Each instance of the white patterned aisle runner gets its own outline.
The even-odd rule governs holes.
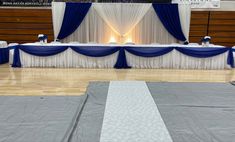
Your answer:
[[[151,95],[145,82],[143,81],[111,81],[109,87],[106,105],[104,117],[103,124],[101,132],[100,142],[173,142],[158,110],[157,106],[154,101]]]

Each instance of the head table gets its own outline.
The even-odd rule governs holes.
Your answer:
[[[58,43],[50,44],[28,43],[14,46],[14,56],[12,51],[10,55],[13,61],[12,67],[49,67],[72,68],[155,68],[178,69],[226,69],[234,67],[233,49],[220,46],[203,47],[198,45],[182,45],[178,44],[162,45],[129,45],[107,44],[66,44]]]

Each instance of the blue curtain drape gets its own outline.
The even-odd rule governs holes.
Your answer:
[[[231,66],[232,67],[234,67],[234,63],[233,50],[232,48],[199,48],[177,47],[167,47],[163,48],[147,47],[134,47],[112,46],[108,47],[94,46],[61,46],[31,46],[17,45],[19,46],[15,46],[15,49],[13,63],[12,67],[21,67],[20,57],[19,50],[21,50],[29,54],[37,56],[50,56],[58,54],[70,48],[76,52],[83,55],[93,57],[100,57],[107,56],[119,51],[117,61],[114,67],[117,68],[130,68],[127,63],[125,52],[125,50],[130,53],[136,56],[147,57],[156,57],[164,55],[170,52],[174,49],[185,55],[198,58],[207,58],[215,56],[228,52],[227,64]]]
[[[9,49],[7,48],[0,48],[0,64],[8,63],[9,61]]]
[[[233,69],[235,65],[234,64],[234,58],[233,53],[233,49],[230,48],[229,51],[227,60],[227,64],[231,66]]]
[[[67,2],[66,5],[64,16],[61,28],[59,33],[57,39],[63,39],[73,33],[79,26],[85,17],[88,12],[90,7],[91,7],[91,3],[77,3]]]
[[[120,69],[124,68],[122,69],[130,68],[132,67],[128,66],[125,53],[124,47],[119,47],[119,53],[116,64],[115,64],[114,68]]]
[[[154,9],[160,20],[168,32],[178,40],[186,42],[186,39],[184,33],[183,33],[180,21],[178,6],[178,4],[157,4],[153,3],[152,5]]]

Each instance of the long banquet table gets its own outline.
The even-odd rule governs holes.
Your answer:
[[[229,68],[234,67],[234,61],[232,48],[219,47],[205,47],[189,45],[129,45],[115,45],[107,44],[109,45],[93,44],[46,44],[44,45],[34,44],[15,45],[14,57],[12,67],[60,67],[67,68],[71,67],[86,68],[131,68],[158,68],[181,69],[225,69]]]

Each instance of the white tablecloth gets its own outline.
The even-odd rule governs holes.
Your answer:
[[[5,41],[0,41],[0,48],[6,48],[7,46],[7,42]]]

